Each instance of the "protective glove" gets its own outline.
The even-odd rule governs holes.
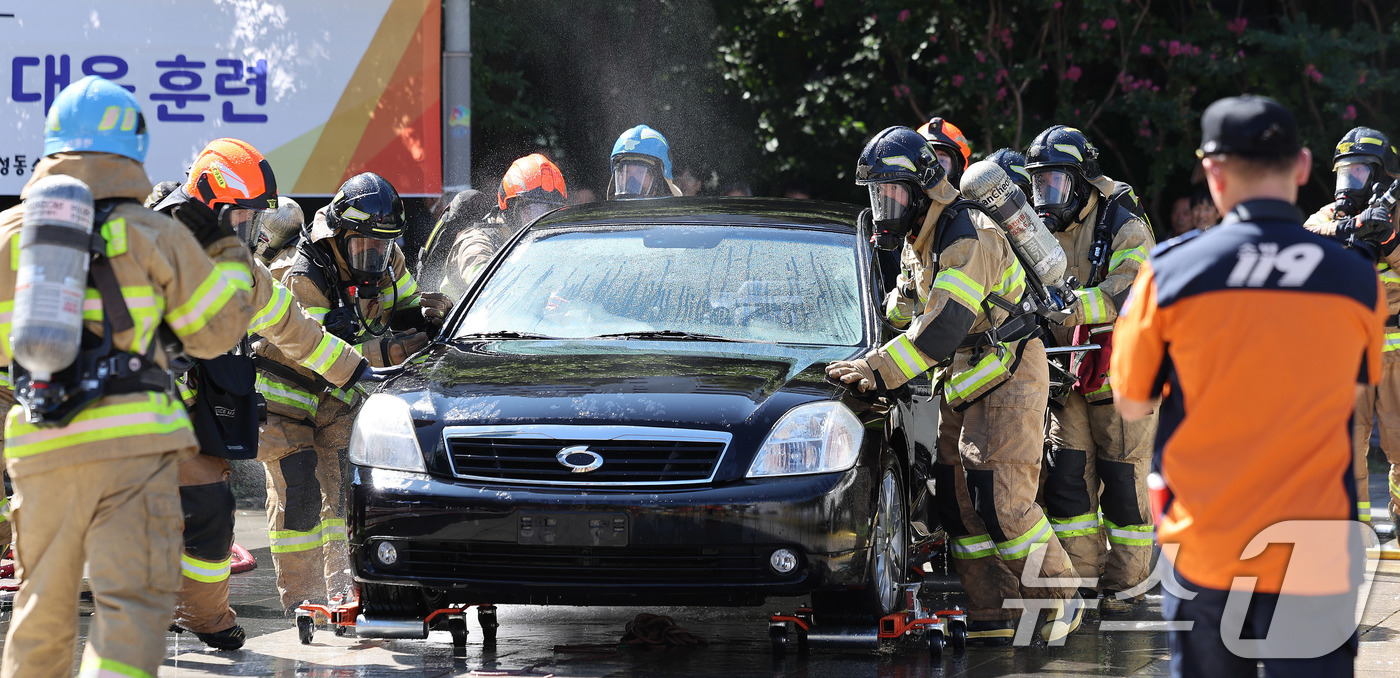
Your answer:
[[[452,300],[444,294],[436,292],[425,292],[420,295],[420,307],[423,318],[435,327],[440,327],[453,306]]]
[[[1355,219],[1357,226],[1356,237],[1378,244],[1383,244],[1391,240],[1395,235],[1393,219],[1390,208],[1381,202],[1368,207],[1359,214]]]
[[[423,332],[414,332],[395,335],[382,340],[382,347],[389,366],[399,365],[412,355],[427,346],[430,341],[429,336]]]
[[[211,209],[197,200],[190,200],[175,206],[171,210],[172,216],[186,226],[192,233],[200,244],[206,248],[220,239],[234,235],[232,228]]]
[[[863,357],[852,361],[837,361],[828,365],[826,369],[827,376],[834,380],[853,386],[860,392],[864,392],[876,389],[884,390],[884,384],[879,375]]]

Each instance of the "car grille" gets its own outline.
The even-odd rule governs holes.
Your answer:
[[[674,546],[645,548],[625,547],[614,548],[537,546],[502,543],[461,543],[408,541],[399,543],[400,561],[393,569],[415,577],[490,581],[535,582],[554,584],[730,584],[770,582],[801,577],[802,567],[783,578],[767,568],[768,557],[777,546],[696,547]]]
[[[711,480],[729,441],[729,434],[697,431],[683,432],[667,429],[650,430],[639,427],[602,428],[591,432],[584,427],[563,427],[538,426],[504,431],[458,428],[445,431],[445,439],[455,475],[464,478],[493,481],[557,485],[616,486],[670,484],[702,484]],[[603,464],[594,471],[579,474],[556,459],[561,450],[575,446],[585,447],[602,458]]]

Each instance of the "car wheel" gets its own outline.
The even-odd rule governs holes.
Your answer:
[[[367,617],[378,617],[400,619],[424,619],[429,612],[429,603],[422,588],[411,586],[402,586],[362,583],[360,604]]]
[[[900,466],[892,461],[886,464],[877,487],[878,499],[871,543],[871,558],[868,565],[864,590],[814,593],[813,600],[814,613],[819,622],[842,621],[872,622],[883,616],[903,610],[905,606],[903,588],[907,578],[910,544],[906,497]]]

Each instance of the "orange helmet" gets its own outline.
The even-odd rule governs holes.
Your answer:
[[[510,167],[503,178],[498,191],[498,206],[503,212],[507,209],[509,201],[515,198],[524,198],[530,202],[550,204],[563,207],[567,199],[567,192],[564,178],[558,167],[541,154],[536,153],[516,160]]]
[[[948,171],[950,182],[957,187],[961,175],[970,162],[970,147],[965,136],[959,128],[939,117],[932,117],[929,122],[918,128],[917,132],[925,138],[937,150],[944,150],[953,161],[953,166]]]
[[[257,210],[277,209],[277,192],[274,175],[269,164],[262,154],[245,141],[229,138],[221,138],[210,142],[198,156],[189,170],[189,177],[184,187],[186,193],[210,207],[221,204]]]

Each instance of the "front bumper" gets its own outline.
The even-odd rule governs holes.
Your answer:
[[[861,585],[865,580],[875,496],[871,471],[860,467],[841,473],[744,481],[703,488],[643,490],[560,489],[483,484],[413,473],[353,467],[348,518],[357,580],[364,582],[421,586],[446,592],[450,602],[538,604],[661,604],[754,605],[768,596],[797,595]],[[779,574],[768,563],[773,552],[783,547],[798,554],[798,565],[791,573]],[[375,556],[380,542],[392,542],[399,557],[387,566]]]

